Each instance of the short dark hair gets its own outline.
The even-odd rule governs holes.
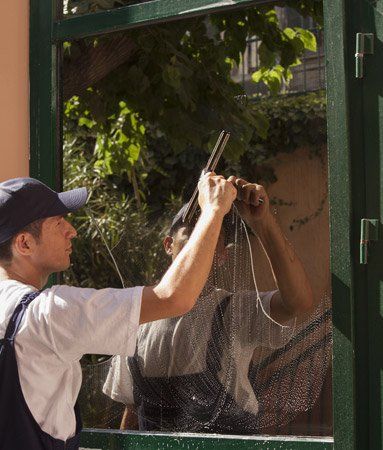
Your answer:
[[[191,222],[187,223],[183,222],[182,219],[183,213],[187,205],[186,203],[181,209],[174,217],[171,225],[168,231],[167,235],[173,237],[177,233],[180,228],[185,227],[188,234],[190,236],[197,222],[199,215],[194,215]],[[229,231],[232,228],[231,223],[231,218],[230,214],[225,214],[222,224],[222,228],[226,235],[230,234]]]
[[[187,235],[188,233],[189,237],[192,232],[194,227],[188,224],[182,223],[182,220],[181,222],[177,222],[177,224],[173,225],[169,230],[167,234],[171,237],[174,237],[180,228],[185,227],[186,229]]]
[[[195,214],[191,221],[192,222],[187,223],[183,222],[182,217],[186,207],[187,202],[178,212],[173,218],[173,220],[168,231],[168,236],[174,237],[180,228],[185,227],[188,235],[190,236],[198,220],[199,214]],[[222,228],[226,237],[230,234],[229,230],[232,228],[231,223],[232,219],[230,214],[226,214],[224,218],[223,217]]]
[[[185,203],[173,218],[169,229],[167,233],[167,235],[173,237],[177,233],[180,228],[184,227],[187,229],[187,233],[190,235],[194,228],[196,224],[198,218],[198,214],[194,214],[194,216],[188,221],[190,222],[184,222],[183,219],[182,219],[188,205],[188,203]]]
[[[20,231],[14,236],[9,239],[3,243],[0,244],[0,264],[4,264],[7,265],[11,263],[13,257],[12,250],[12,245],[14,240],[17,235],[21,233],[26,232],[30,233],[36,240],[40,240],[42,224],[45,219],[39,219],[29,224]]]

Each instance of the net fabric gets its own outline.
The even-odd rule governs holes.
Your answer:
[[[156,322],[142,326],[138,341],[136,358],[129,358],[128,364],[133,377],[135,399],[141,406],[145,419],[160,429],[171,429],[192,431],[211,427],[226,406],[228,390],[234,396],[235,376],[238,370],[237,362],[233,356],[237,354],[236,348],[239,340],[240,322],[252,313],[251,309],[256,309],[257,301],[257,292],[253,290],[254,295],[252,299],[253,307],[246,308],[240,296],[236,295],[237,286],[245,286],[239,276],[247,265],[243,243],[239,239],[242,225],[236,215],[232,215],[232,221],[226,220],[224,235],[219,245],[222,249],[217,251],[212,272],[203,292],[192,311],[185,316]],[[245,342],[250,335],[242,328],[244,332],[241,339]]]
[[[135,404],[141,429],[154,430],[253,434],[275,430],[294,419],[301,412],[310,410],[318,399],[331,358],[331,307],[329,297],[324,295],[314,314],[297,323],[293,320],[283,326],[277,325],[270,316],[270,302],[273,292],[259,292],[254,265],[253,242],[256,238],[249,231],[234,209],[226,217],[208,281],[194,308],[185,316],[157,321],[140,327],[135,357],[129,359],[117,357],[95,366],[87,365],[89,383],[83,383],[82,396],[88,399],[96,393],[98,409],[104,410],[101,422],[87,425],[102,428],[115,426],[116,418],[121,412],[121,404],[114,403],[101,393],[102,389],[111,396],[110,384],[115,383],[112,397],[122,403]],[[131,278],[132,272],[122,262],[127,260],[123,245],[129,235],[124,234],[118,244],[111,252],[126,286],[135,284]],[[166,270],[165,263],[161,268],[162,273]],[[322,434],[314,430],[313,434]]]
[[[123,405],[114,401],[103,393],[103,387],[111,366],[112,358],[108,357],[100,358],[100,362],[82,362],[82,385],[79,396],[79,401],[81,408],[82,419],[85,427],[98,428],[118,428],[120,423],[124,408]]]
[[[261,430],[272,428],[277,429],[291,421],[300,413],[309,411],[313,408],[321,392],[326,375],[331,364],[332,332],[332,319],[330,299],[327,295],[322,298],[322,303],[318,305],[314,313],[297,325],[294,335],[285,346],[276,350],[269,348],[259,348],[254,352],[251,366],[249,372],[249,378],[260,405],[256,423],[251,425],[256,429]],[[321,424],[316,424],[317,430],[313,429],[313,434],[325,434],[326,429],[321,430]]]

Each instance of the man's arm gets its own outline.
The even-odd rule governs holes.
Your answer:
[[[120,426],[120,430],[137,430],[139,429],[137,413],[136,409],[134,405],[126,405],[124,411]]]
[[[256,233],[267,255],[278,287],[279,292],[274,295],[271,302],[271,315],[277,322],[284,322],[313,308],[314,301],[311,286],[303,266],[293,247],[285,237],[270,210],[268,195],[262,186],[234,177],[228,179],[237,186],[238,190],[236,205],[242,217],[250,228]],[[258,202],[261,197],[264,203]]]
[[[171,265],[157,286],[144,288],[143,292],[140,319],[140,323],[152,321],[184,314],[193,307],[205,284],[212,265],[213,257],[224,215],[229,211],[236,196],[236,191],[232,183],[220,176],[210,173],[201,177],[199,185],[199,202],[201,209],[201,215],[188,241]]]

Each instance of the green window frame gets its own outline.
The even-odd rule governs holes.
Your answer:
[[[350,126],[351,115],[358,100],[358,93],[351,83],[354,27],[352,18],[357,17],[357,5],[346,4],[346,0],[324,0],[328,110],[328,130],[330,217],[334,347],[333,366],[333,384],[334,438],[250,436],[242,437],[207,435],[154,434],[129,432],[84,430],[82,446],[110,449],[136,448],[141,449],[161,448],[220,449],[238,448],[247,449],[261,448],[276,449],[354,449],[367,431],[357,429],[366,410],[356,407],[357,394],[355,381],[356,365],[360,364],[353,312],[357,299],[362,298],[363,276],[356,266],[357,222],[352,218],[359,217],[364,206],[360,196],[355,195],[355,187],[363,177],[362,168],[357,168],[358,129]],[[60,98],[61,94],[62,45],[63,41],[214,12],[273,2],[269,0],[234,0],[220,1],[198,0],[153,0],[108,11],[63,19],[55,0],[30,0],[30,174],[54,188],[60,188],[62,184],[62,143]]]

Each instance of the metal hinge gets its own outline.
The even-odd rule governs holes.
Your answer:
[[[356,78],[363,78],[364,74],[364,56],[370,54],[374,53],[374,33],[356,33],[356,42],[355,65],[355,74]]]
[[[368,264],[368,247],[370,242],[379,240],[379,219],[367,219],[363,218],[361,221],[360,247],[360,264]]]

